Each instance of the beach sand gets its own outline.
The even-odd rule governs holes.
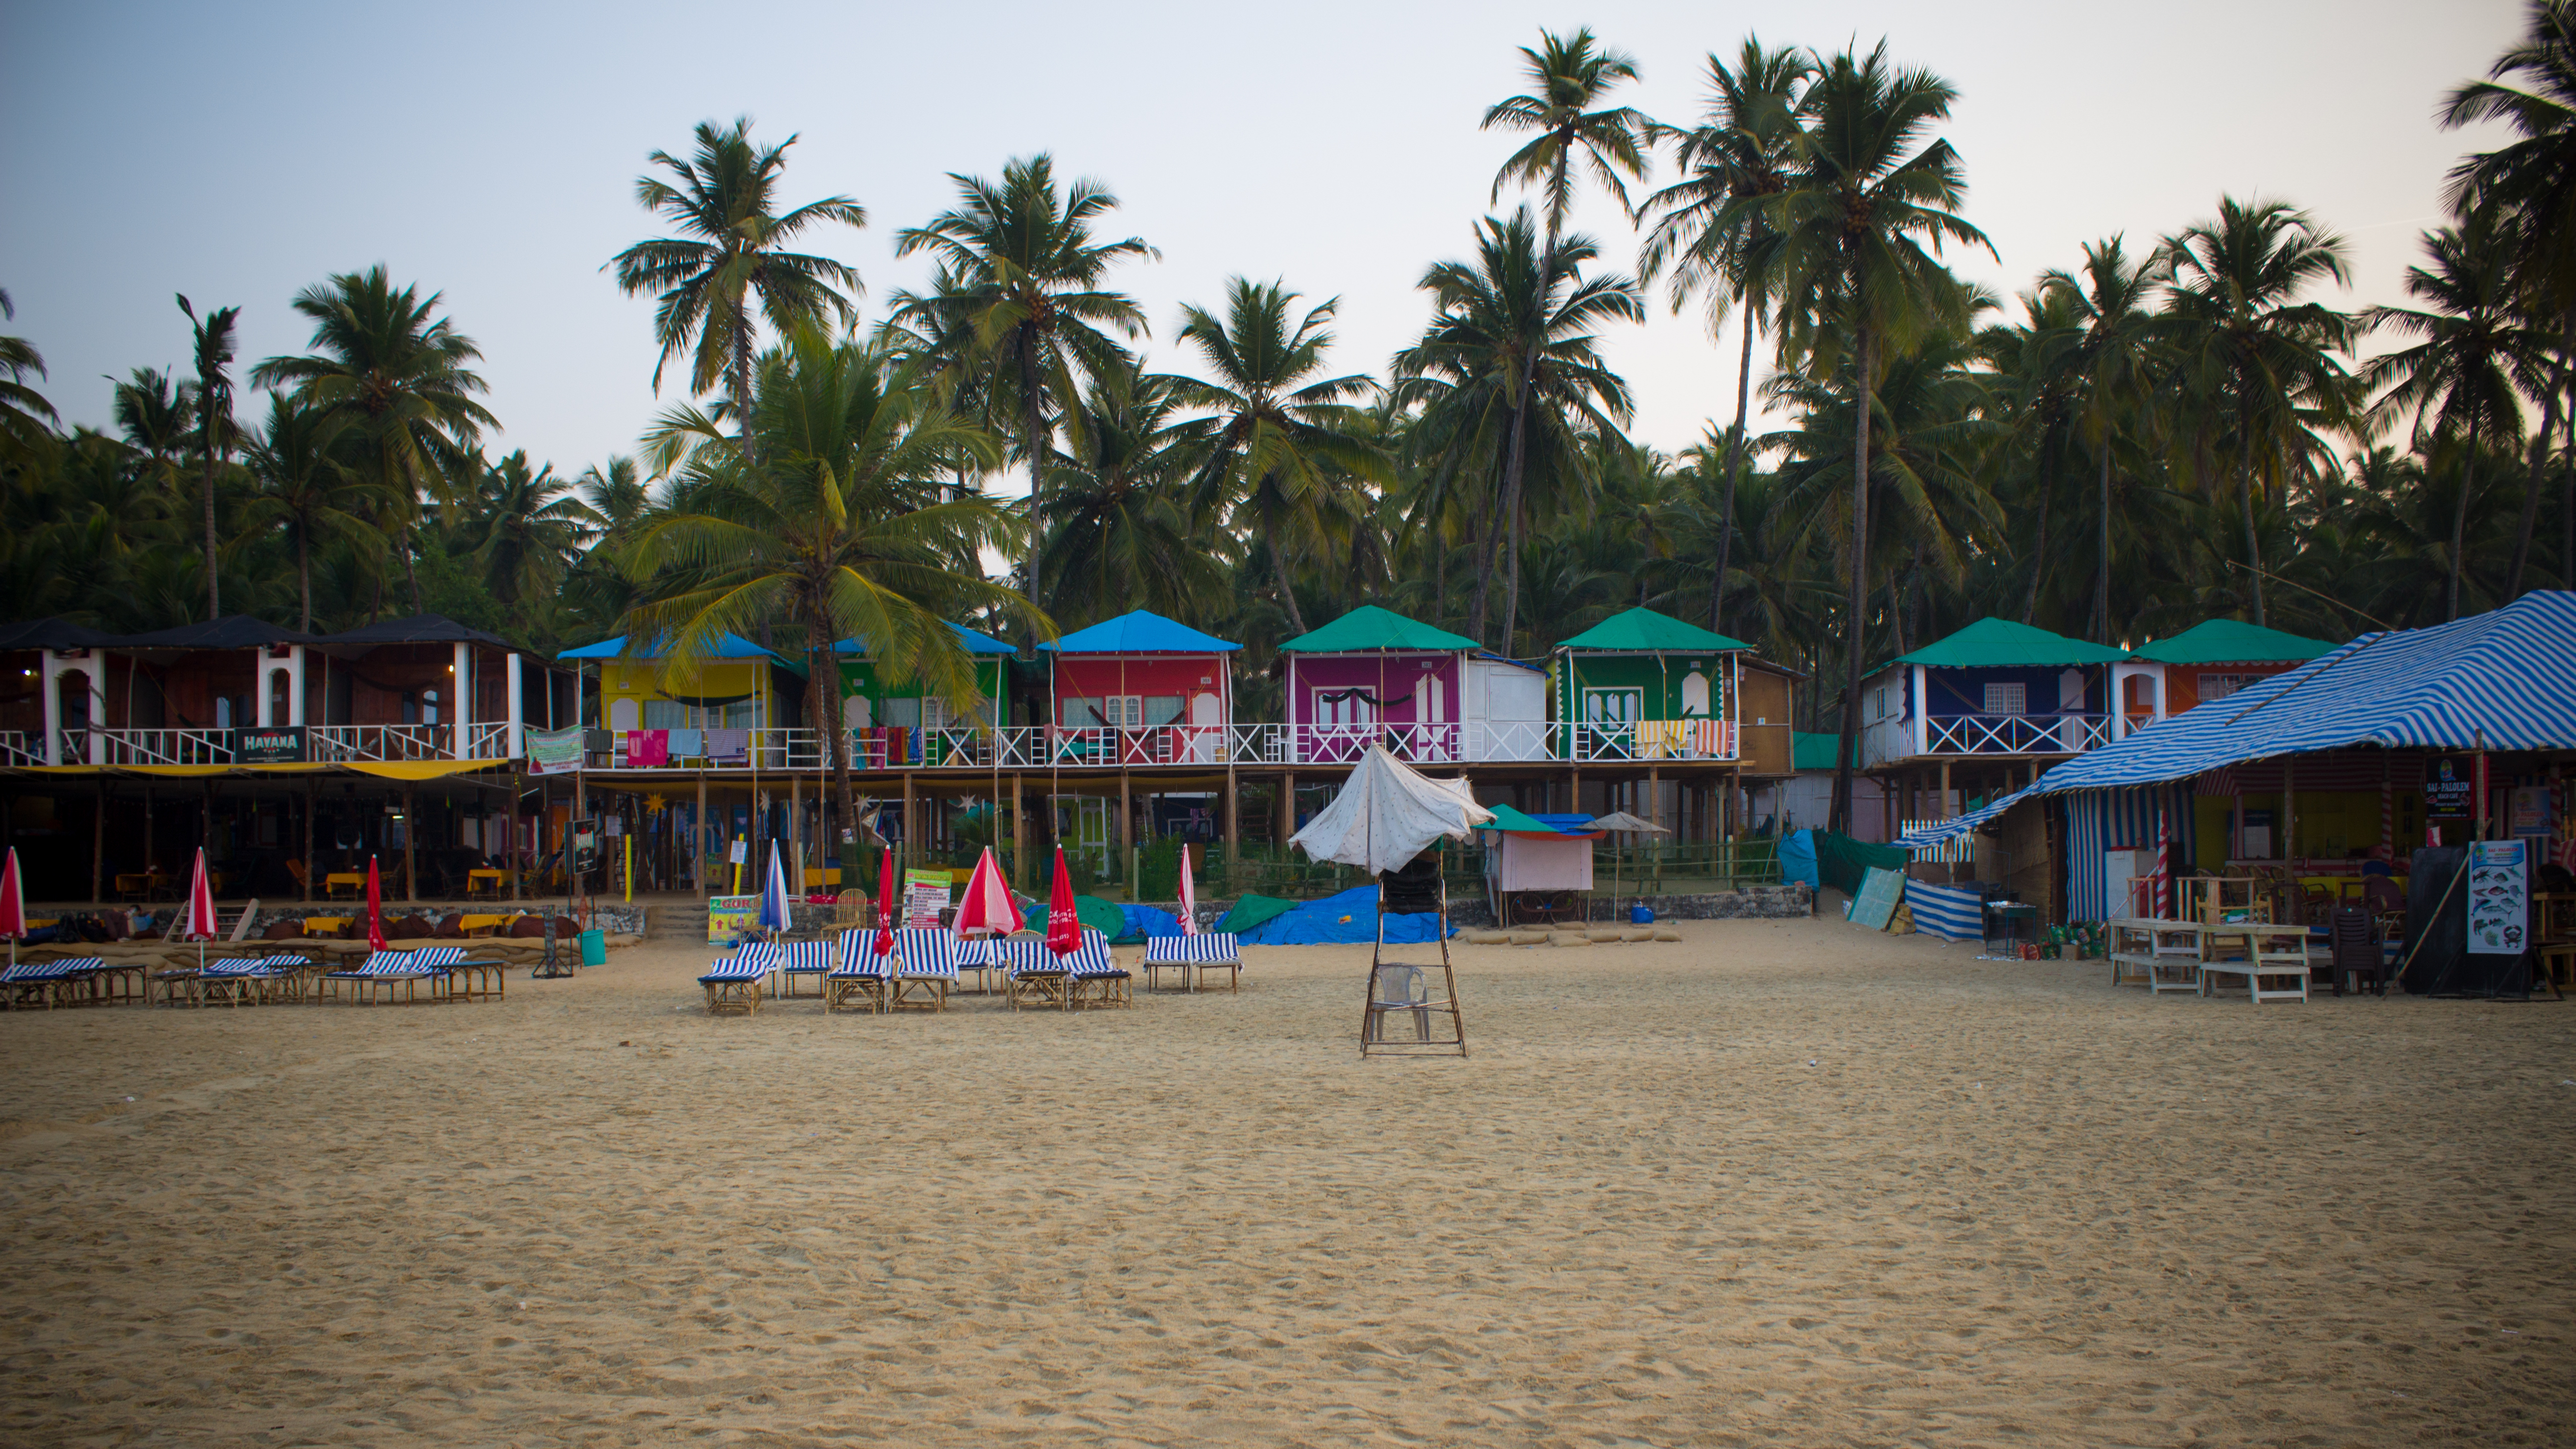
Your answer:
[[[1682,923],[1680,944],[1457,950],[1472,1058],[1362,1062],[1354,1050],[1365,948],[1256,949],[1240,996],[1142,997],[1130,1012],[1014,1013],[970,996],[943,1017],[824,1017],[812,1000],[710,1021],[690,981],[709,951],[654,943],[564,983],[513,979],[506,1004],[408,1008],[100,1009],[0,1015],[0,1347],[7,1371],[0,1440],[18,1444],[1217,1444],[1794,1445],[2571,1443],[2576,1435],[2576,1005],[2337,999],[2257,1007],[2108,988],[2096,962],[1981,962],[1972,947],[1876,935],[1834,921]]]

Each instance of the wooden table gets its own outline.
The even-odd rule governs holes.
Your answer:
[[[2165,991],[2197,991],[2200,983],[2199,969],[2204,958],[2203,934],[2207,928],[2200,922],[2129,918],[2110,921],[2112,985],[2145,985],[2152,995]]]
[[[511,883],[514,873],[510,870],[495,868],[474,868],[467,872],[466,895],[470,898],[479,893],[489,893],[497,899],[505,885]]]
[[[2199,993],[2206,998],[2216,988],[2218,977],[2243,976],[2252,1005],[2269,1000],[2308,1001],[2312,970],[2308,950],[2309,930],[2305,925],[2262,922],[2236,922],[2206,926],[2203,930],[2203,958],[2200,969]],[[2294,978],[2296,985],[2265,989],[2264,979]]]
[[[343,887],[348,888],[353,897],[363,894],[367,878],[362,872],[335,872],[326,874],[325,879],[326,899],[335,898],[335,893]]]

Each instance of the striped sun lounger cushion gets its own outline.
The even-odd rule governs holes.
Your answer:
[[[881,977],[891,974],[892,956],[880,957],[876,952],[874,943],[877,933],[874,928],[859,928],[842,932],[839,938],[838,963],[830,974],[837,976]]]
[[[64,958],[46,962],[20,962],[0,972],[0,983],[12,984],[61,980],[104,968],[106,964],[103,958]]]
[[[708,973],[697,979],[702,984],[716,984],[759,980],[768,974],[771,966],[747,953],[721,958],[712,963]]]
[[[1080,977],[1118,975],[1125,974],[1115,966],[1106,936],[1100,930],[1082,930],[1077,950],[1064,959],[1074,975]]]
[[[907,928],[896,933],[895,954],[897,975],[902,977],[958,979],[960,973],[958,939],[948,931],[928,928]]]
[[[741,946],[736,951],[734,959],[743,962],[756,962],[764,972],[780,969],[785,957],[784,948],[778,943],[756,942]]]
[[[1065,971],[1076,976],[1110,975],[1116,972],[1105,935],[1096,930],[1083,930],[1077,950],[1060,958],[1046,946],[1042,938],[1013,938],[998,943],[1011,974],[1016,975],[1031,971]]]
[[[463,963],[466,955],[464,947],[430,947],[414,949],[409,953],[415,963],[423,968],[443,968]]]
[[[832,953],[829,943],[822,941],[780,943],[779,948],[783,954],[783,970],[787,975],[808,974],[826,974],[832,967]]]
[[[235,958],[209,963],[202,974],[211,977],[262,977],[288,974],[293,969],[309,965],[309,959],[301,956],[282,956],[269,958]]]
[[[1240,955],[1239,938],[1231,933],[1204,932],[1194,935],[1147,938],[1144,964],[1159,965],[1238,963]]]
[[[430,963],[415,961],[415,952],[386,950],[371,953],[356,970],[331,972],[327,975],[333,979],[392,978],[423,976],[431,974]]]

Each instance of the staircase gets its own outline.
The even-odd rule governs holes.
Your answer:
[[[703,896],[686,895],[655,897],[647,911],[647,940],[703,943],[707,940],[708,912]]]

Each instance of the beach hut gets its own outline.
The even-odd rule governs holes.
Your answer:
[[[1280,644],[1286,679],[1284,714],[1290,727],[1289,759],[1346,763],[1358,759],[1370,744],[1384,739],[1399,759],[1444,761],[1457,758],[1459,712],[1466,659],[1479,651],[1475,641],[1373,605],[1356,608],[1328,625]]]
[[[872,765],[939,756],[931,741],[1006,724],[1008,672],[1015,646],[951,623],[949,627],[969,657],[980,701],[969,713],[957,713],[944,696],[915,680],[896,677],[881,668],[867,642],[853,637],[834,644],[834,653],[840,680],[842,721],[860,745],[863,760]]]
[[[583,667],[595,660],[600,668],[594,727],[611,732],[620,764],[626,764],[635,733],[679,731],[699,748],[689,754],[736,759],[748,748],[749,732],[803,723],[790,689],[798,669],[780,654],[728,632],[703,657],[673,658],[650,643],[628,656],[625,635],[563,652],[557,657]],[[666,734],[663,749],[672,749]]]
[[[1551,671],[1556,718],[1562,723],[1571,759],[1731,759],[1737,756],[1736,727],[1741,673],[1752,646],[1645,607],[1623,611],[1556,645]]]
[[[1883,665],[1864,680],[1860,765],[1879,770],[1919,760],[1966,757],[1989,761],[2062,758],[2110,742],[2110,667],[2131,658],[2126,650],[2067,638],[2042,629],[1990,616]]]
[[[1146,764],[1220,761],[1226,757],[1225,732],[1232,720],[1231,656],[1241,647],[1148,611],[1136,610],[1038,646],[1049,655],[1050,758],[1065,764]]]
[[[2330,652],[2337,647],[2327,642],[2230,619],[2210,619],[2179,634],[2134,647],[2131,660],[2113,665],[2113,681],[2119,705],[2114,722],[2115,737],[2183,712],[2204,701],[2222,698]]]
[[[1565,823],[1530,816],[1506,804],[1488,806],[1492,818],[1477,825],[1485,840],[1485,872],[1491,903],[1500,922],[1510,920],[1513,895],[1528,893],[1552,898],[1545,911],[1552,917],[1582,910],[1573,895],[1591,891],[1593,884],[1593,841],[1602,838],[1602,831],[1588,829],[1589,817],[1560,817]]]

